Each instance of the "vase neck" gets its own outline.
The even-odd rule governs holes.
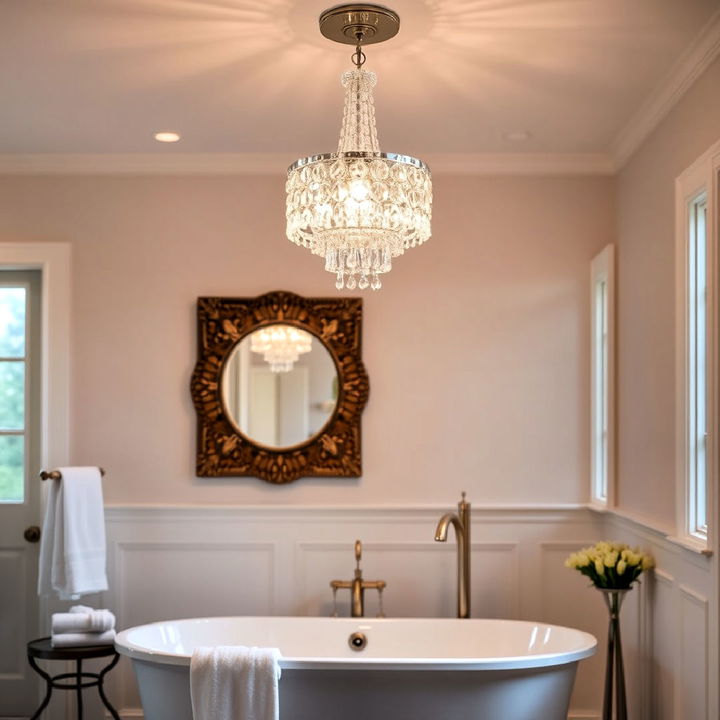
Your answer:
[[[615,618],[619,617],[621,607],[627,593],[631,591],[633,588],[615,589],[598,588],[602,593],[606,604],[610,613],[611,618]]]

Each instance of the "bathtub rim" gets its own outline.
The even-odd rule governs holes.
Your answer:
[[[457,671],[510,670],[547,667],[572,663],[594,655],[599,644],[595,636],[578,629],[535,621],[482,618],[466,619],[430,618],[319,618],[346,625],[351,632],[361,624],[369,622],[376,624],[411,622],[415,623],[443,621],[469,623],[480,621],[532,625],[569,630],[577,634],[585,642],[574,650],[540,654],[485,658],[455,658],[369,657],[359,654],[355,657],[280,656],[280,666],[281,670],[435,670]],[[211,616],[158,621],[128,628],[117,634],[114,644],[117,652],[132,659],[156,664],[189,667],[192,654],[182,654],[148,648],[129,641],[129,633],[145,628],[174,623],[198,623],[212,621],[251,619],[259,621],[287,620],[296,617],[311,618],[304,616]]]

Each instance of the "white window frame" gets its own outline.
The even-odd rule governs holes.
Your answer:
[[[590,386],[591,426],[590,505],[599,509],[613,508],[615,504],[615,267],[615,253],[613,245],[607,245],[591,262],[590,304],[591,312],[591,379]]]
[[[675,180],[676,251],[675,303],[676,335],[676,536],[674,540],[691,549],[708,554],[716,546],[717,520],[717,453],[718,331],[718,238],[717,215],[720,162],[720,142],[714,145]],[[697,344],[693,331],[696,316],[696,293],[693,279],[694,241],[693,233],[696,227],[692,217],[699,202],[706,201],[705,264],[705,336],[704,359],[705,386],[703,396],[697,399],[696,388]],[[702,451],[698,452],[696,425],[697,412],[705,404],[705,442]],[[706,528],[698,527],[696,508],[704,492]],[[696,470],[698,462],[702,463],[704,472],[704,487],[698,487]]]

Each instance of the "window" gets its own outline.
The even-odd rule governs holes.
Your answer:
[[[716,303],[717,293],[714,265],[717,232],[714,228],[713,209],[708,200],[716,188],[720,144],[710,150],[676,180],[676,364],[677,368],[676,391],[677,429],[676,435],[677,479],[677,541],[702,552],[711,548],[712,531],[711,498],[714,492],[716,466],[714,430],[717,404],[717,362],[715,356],[717,313]]]
[[[691,202],[688,209],[687,276],[687,454],[687,530],[690,535],[707,541],[707,441],[708,417],[707,413],[708,371],[708,338],[707,309],[708,298],[707,277],[707,235],[706,231],[707,197],[703,194]]]
[[[591,262],[591,473],[591,504],[601,507],[608,507],[613,505],[614,452],[614,248],[610,244]]]
[[[35,314],[39,278],[36,273],[28,272],[24,273],[1,271],[0,276],[0,503],[23,503],[25,499],[25,482],[29,461],[36,448],[37,444],[31,435],[34,429],[34,399],[37,395],[34,379],[36,369],[30,359],[33,344],[31,314]]]
[[[0,285],[0,502],[24,502],[25,408],[26,344],[25,332],[27,312],[27,286]]]

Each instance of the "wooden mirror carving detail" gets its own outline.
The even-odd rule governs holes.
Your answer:
[[[369,396],[369,381],[361,359],[362,298],[306,298],[287,292],[278,291],[252,298],[200,297],[197,303],[198,338],[198,359],[191,379],[191,392],[198,419],[197,434],[197,475],[201,477],[253,476],[275,484],[289,483],[301,477],[359,477],[361,473],[361,415]],[[321,342],[335,363],[337,375],[337,399],[333,413],[320,431],[305,441],[290,447],[268,447],[247,437],[232,421],[224,404],[222,386],[224,369],[233,350],[243,338],[258,329],[279,323],[294,326],[310,333]]]

